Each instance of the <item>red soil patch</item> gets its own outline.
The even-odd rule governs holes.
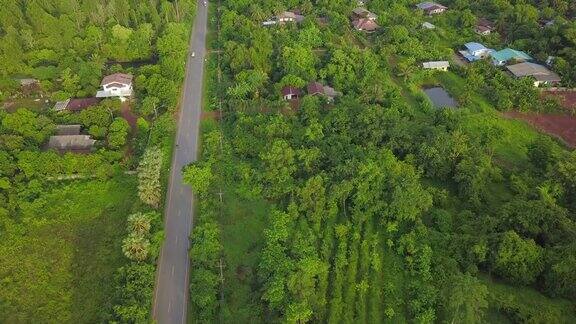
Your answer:
[[[573,148],[576,148],[576,117],[558,114],[537,114],[531,113],[507,112],[503,115],[510,118],[523,120],[529,123],[538,129],[544,132],[562,139],[567,145]]]
[[[543,97],[555,98],[560,101],[559,102],[561,106],[567,109],[576,111],[576,91],[543,91],[542,94]]]

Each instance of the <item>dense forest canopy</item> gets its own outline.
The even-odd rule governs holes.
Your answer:
[[[552,68],[562,75],[565,86],[574,84],[575,43],[571,37],[576,28],[576,8],[571,1],[439,1],[450,8],[445,14],[430,18],[415,10],[416,1],[366,0],[366,8],[376,14],[381,29],[371,34],[353,31],[349,20],[358,1],[260,1],[222,0],[213,29],[219,30],[209,46],[223,52],[209,61],[209,109],[223,109],[220,123],[205,122],[202,160],[189,166],[183,174],[199,196],[199,208],[192,249],[191,297],[194,315],[205,321],[370,323],[497,322],[525,322],[568,323],[574,321],[576,250],[576,154],[551,138],[517,122],[503,119],[498,111],[559,111],[555,103],[541,99],[531,80],[517,80],[487,62],[452,67],[450,72],[421,71],[420,62],[447,59],[464,43],[479,40],[472,27],[480,16],[496,21],[498,31],[480,41],[498,49],[510,46],[530,52],[539,60],[558,56]],[[442,86],[458,101],[458,109],[435,109],[421,89],[427,86]],[[306,95],[306,86],[316,80],[343,93],[332,102],[321,96]],[[303,22],[262,27],[262,22],[290,9],[304,16]],[[299,100],[285,101],[282,90],[287,86],[303,90]],[[431,20],[438,30],[423,31],[421,22]],[[543,29],[539,21],[555,19],[556,23]]]
[[[175,22],[186,22],[193,14],[191,9],[195,2],[190,0],[171,1],[144,1],[115,0],[111,1],[9,1],[0,8],[0,31],[2,38],[0,45],[0,76],[2,81],[0,85],[1,95],[5,98],[17,90],[18,84],[12,79],[16,76],[31,76],[40,80],[44,91],[53,92],[51,97],[63,99],[67,96],[86,96],[91,94],[99,85],[105,65],[111,62],[149,61],[162,54],[155,51],[158,38],[167,28]],[[177,51],[177,48],[165,48],[178,45],[167,39],[158,45],[158,51]],[[174,73],[174,62],[165,62],[166,73]]]

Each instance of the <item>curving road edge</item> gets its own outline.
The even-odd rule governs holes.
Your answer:
[[[201,112],[205,48],[205,41],[207,30],[207,7],[199,2],[190,41],[190,53],[186,67],[186,72],[178,121],[178,126],[169,182],[164,224],[165,239],[159,256],[153,304],[153,319],[161,324],[185,323],[187,314],[189,262],[188,252],[189,246],[189,237],[192,225],[193,199],[191,188],[183,184],[181,172],[182,168],[197,159],[200,116]]]

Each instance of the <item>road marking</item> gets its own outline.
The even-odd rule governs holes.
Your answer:
[[[174,272],[175,268],[173,264],[172,266],[171,277],[175,276],[174,275]]]
[[[201,46],[198,51],[199,57],[194,60],[188,58],[186,64],[186,79],[183,86],[182,103],[178,119],[177,139],[179,144],[183,145],[183,149],[175,149],[172,164],[170,168],[170,183],[168,191],[168,200],[166,208],[167,216],[164,223],[167,229],[169,224],[185,221],[184,227],[186,231],[183,248],[189,250],[189,235],[192,223],[191,218],[194,210],[178,211],[178,219],[173,219],[174,212],[180,200],[188,201],[189,199],[193,200],[188,190],[178,185],[181,181],[180,164],[176,162],[186,158],[197,159],[198,123],[201,113],[196,94],[202,92],[202,84],[198,85],[194,80],[194,73],[198,72],[202,77],[204,64],[203,60],[205,53],[203,48],[206,35],[206,26],[207,12],[206,8],[199,7],[200,14],[194,25],[189,47],[194,48]],[[157,272],[157,284],[154,291],[154,308],[153,313],[156,320],[158,315],[171,317],[171,302],[182,302],[182,309],[174,309],[175,315],[181,312],[182,324],[186,324],[186,316],[189,275],[189,263],[185,262],[185,284],[180,288],[184,290],[184,299],[178,293],[179,288],[174,292],[169,292],[168,314],[163,314],[165,309],[161,309],[159,304],[166,305],[159,301],[160,297],[157,293],[164,290],[160,288],[160,277],[166,275],[161,270],[168,266],[172,266],[172,275],[175,270],[174,265],[166,261],[164,252],[170,251],[171,249],[180,250],[180,245],[172,246],[163,243],[160,259],[166,262],[159,261]],[[177,244],[179,240],[178,234],[170,233],[176,236]],[[188,139],[197,138],[188,144]],[[173,197],[176,204],[171,203]],[[179,216],[185,215],[184,220]]]

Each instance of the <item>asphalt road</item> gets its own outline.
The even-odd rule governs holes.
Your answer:
[[[189,260],[188,255],[190,230],[192,225],[193,199],[190,187],[182,183],[181,171],[183,167],[197,159],[199,124],[201,113],[202,89],[205,49],[205,40],[207,29],[207,9],[200,0],[190,41],[190,53],[194,52],[195,56],[188,55],[183,95],[181,103],[176,140],[176,145],[172,162],[165,215],[165,239],[160,255],[154,294],[153,317],[159,324],[185,323],[186,319],[188,300],[188,288]]]

